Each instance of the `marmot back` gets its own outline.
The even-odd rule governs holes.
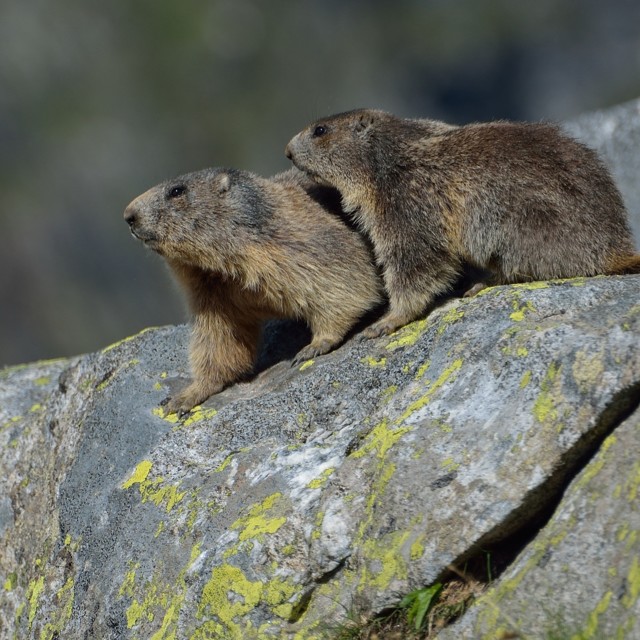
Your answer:
[[[493,285],[531,280],[640,272],[640,257],[635,253],[623,201],[607,169],[592,150],[565,135],[553,125],[499,122],[456,127],[435,121],[402,119],[381,111],[359,110],[326,118],[309,126],[290,141],[285,152],[295,165],[322,184],[333,186],[341,192],[343,206],[370,238],[382,270],[391,305],[388,314],[364,332],[371,337],[392,331],[419,316],[438,294],[449,291],[465,261],[493,272]]]
[[[165,258],[187,294],[193,318],[190,360],[194,381],[168,404],[168,411],[185,412],[251,371],[255,360],[262,322],[269,318],[297,318],[306,320],[312,332],[312,342],[296,356],[296,362],[325,353],[337,346],[360,317],[381,302],[381,283],[374,266],[371,254],[362,238],[322,204],[305,190],[316,191],[305,176],[294,170],[269,179],[233,169],[209,169],[182,176],[154,187],[134,200],[125,210],[125,218],[134,236]],[[331,189],[324,189],[327,201],[331,201]]]

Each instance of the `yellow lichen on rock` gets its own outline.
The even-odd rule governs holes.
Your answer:
[[[218,633],[222,632],[221,637],[243,640],[250,637],[257,638],[266,636],[256,630],[246,616],[260,604],[265,604],[277,616],[285,619],[290,616],[293,605],[290,601],[299,589],[295,585],[286,580],[275,578],[266,582],[249,580],[239,567],[227,563],[213,568],[210,580],[204,586],[197,611],[198,618],[208,617],[217,618],[222,625],[218,625]],[[208,623],[218,624],[216,620],[211,620],[204,623],[192,638],[209,637],[202,634],[204,627],[209,626]],[[248,634],[253,629],[254,633]]]
[[[558,375],[561,368],[552,362],[540,386],[541,390],[534,404],[533,411],[534,416],[539,423],[543,424],[554,423],[558,418],[558,407],[560,396],[560,392],[557,386],[559,380]]]
[[[272,534],[278,531],[282,525],[286,522],[286,517],[267,517],[266,513],[275,507],[282,498],[282,493],[275,493],[265,498],[261,503],[252,506],[249,510],[248,515],[238,519],[231,525],[231,529],[241,529],[239,536],[239,541],[244,541],[252,538],[261,537],[265,534]]]
[[[124,338],[102,349],[102,354],[105,354],[117,348],[122,345],[134,340],[139,337],[153,330],[157,329],[157,327],[147,327],[136,334]]]
[[[314,359],[310,359],[301,364],[300,368],[299,366],[299,371],[302,372],[311,367],[314,365],[315,361]]]
[[[400,347],[405,347],[414,345],[419,339],[427,327],[429,322],[428,318],[415,321],[403,327],[391,335],[393,336],[397,336],[386,345],[386,350],[394,350]]]
[[[605,355],[601,352],[590,354],[584,350],[577,351],[572,369],[573,376],[581,392],[586,393],[591,389],[596,388],[600,383],[605,369],[603,359]]]
[[[158,477],[152,480],[147,479],[152,467],[152,462],[148,460],[144,460],[139,463],[129,479],[122,484],[122,489],[128,489],[138,483],[142,502],[151,501],[157,506],[166,503],[165,507],[167,512],[171,511],[175,505],[181,501],[187,492],[179,492],[179,484],[164,486],[164,477]]]

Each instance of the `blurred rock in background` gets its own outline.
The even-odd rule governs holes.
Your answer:
[[[0,5],[0,328],[0,365],[92,351],[147,326],[184,321],[184,306],[161,261],[130,238],[121,214],[130,199],[165,178],[210,165],[231,165],[269,175],[288,167],[282,151],[288,138],[314,117],[359,106],[379,107],[405,115],[441,118],[457,123],[498,118],[563,120],[588,110],[612,105],[640,96],[640,4],[634,0],[541,0],[531,3],[485,0],[369,2],[356,1],[260,2],[256,0],[114,1],[100,5],[72,0],[23,3],[11,0]]]

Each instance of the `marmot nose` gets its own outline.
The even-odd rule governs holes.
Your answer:
[[[125,209],[124,218],[128,225],[131,227],[135,224],[137,216],[136,210],[130,205]]]
[[[285,150],[285,156],[290,160],[292,160],[292,154],[289,143],[286,147]]]

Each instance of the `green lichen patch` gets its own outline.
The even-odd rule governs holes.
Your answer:
[[[72,615],[75,594],[74,587],[74,580],[70,577],[56,593],[55,598],[56,606],[49,615],[49,619],[44,626],[39,636],[40,640],[52,640],[64,637],[64,630]]]
[[[81,536],[74,540],[70,534],[66,534],[64,541],[64,545],[67,549],[73,553],[77,552],[80,546],[82,540]]]
[[[442,386],[462,367],[463,359],[457,359],[443,371],[436,381],[429,385],[427,391],[419,398],[416,401],[412,402],[398,420],[401,423],[405,421],[414,413],[425,406]]]
[[[10,418],[1,424],[0,425],[0,433],[6,429],[11,427],[24,420],[24,416],[18,415]]]
[[[331,467],[324,470],[319,477],[315,478],[308,483],[307,487],[311,489],[318,489],[324,486],[327,482],[330,476],[335,472],[335,468]]]
[[[145,481],[152,467],[152,462],[148,460],[143,460],[138,464],[128,480],[125,481],[122,485],[122,489],[127,489],[136,484]]]
[[[441,335],[447,330],[448,326],[458,321],[464,317],[464,311],[460,311],[457,307],[453,307],[446,312],[438,321],[438,325],[437,334]]]
[[[200,422],[211,419],[219,412],[213,408],[206,408],[198,405],[191,410],[182,421],[180,417],[176,412],[167,413],[163,407],[157,407],[151,410],[153,415],[162,419],[174,426],[173,430],[176,431],[183,428],[188,427]]]
[[[527,290],[534,290],[545,289],[549,288],[549,283],[546,281],[531,281],[533,282],[517,283],[510,286],[514,289]]]
[[[457,470],[461,465],[460,463],[455,461],[452,457],[447,457],[441,462],[441,466],[448,472],[452,472]]]
[[[501,347],[502,353],[508,356],[512,356],[522,358],[527,357],[529,354],[528,348],[523,345],[518,345],[511,343]]]
[[[204,586],[196,614],[198,618],[212,618],[198,628],[192,638],[218,637],[242,640],[247,637],[268,637],[258,632],[248,618],[249,614],[260,605],[264,605],[274,614],[282,619],[287,619],[291,614],[299,588],[288,580],[274,578],[266,582],[249,579],[239,567],[226,563],[213,568],[210,580]],[[207,636],[204,631],[213,629],[220,635]]]
[[[613,595],[612,591],[607,591],[589,614],[585,627],[580,634],[575,634],[572,638],[572,640],[590,640],[595,637],[598,630],[599,620],[600,616],[607,611]]]
[[[216,409],[212,408],[204,408],[200,406],[195,406],[191,411],[186,419],[182,423],[184,427],[188,427],[196,423],[213,418],[218,413]]]
[[[635,461],[623,484],[623,494],[631,504],[635,504],[640,488],[640,461]]]
[[[634,607],[638,602],[640,595],[640,562],[637,555],[633,557],[626,579],[627,590],[622,599],[622,604],[628,609]]]
[[[426,318],[411,323],[401,328],[392,335],[393,339],[387,343],[386,348],[388,350],[394,350],[400,348],[414,345],[420,338],[429,325],[429,320]]]
[[[369,356],[368,357],[362,358],[361,362],[373,368],[379,368],[377,367],[383,368],[387,365],[387,361],[386,357],[382,357],[378,359],[373,357]]]
[[[530,301],[526,301],[523,305],[520,305],[519,297],[516,297],[512,303],[513,307],[513,311],[510,315],[510,319],[516,322],[520,322],[524,320],[526,314],[536,311],[533,305]]]
[[[373,428],[367,437],[365,444],[350,455],[354,458],[360,458],[369,453],[375,453],[378,458],[383,459],[387,453],[398,441],[404,434],[412,430],[412,427],[398,427],[394,428],[390,426],[386,418]]]
[[[619,318],[620,326],[623,331],[633,331],[636,326],[637,326],[638,318],[640,315],[640,303],[630,308],[623,316]]]
[[[561,398],[560,379],[559,374],[561,366],[551,363],[544,378],[541,383],[540,388],[540,392],[534,404],[533,411],[534,416],[540,424],[547,425],[556,422],[559,417],[559,413],[558,409]]]
[[[178,618],[186,596],[187,588],[185,577],[188,570],[199,556],[201,551],[201,546],[198,542],[192,547],[189,559],[173,582],[166,580],[166,571],[161,567],[157,568],[151,579],[145,580],[138,580],[139,563],[130,562],[130,569],[126,574],[119,591],[120,597],[131,598],[131,603],[126,611],[127,628],[145,632],[143,636],[152,640],[178,640],[177,630]]]
[[[380,400],[381,404],[387,403],[391,400],[398,390],[398,385],[392,385],[383,390],[380,395]]]
[[[221,473],[227,468],[234,458],[236,454],[236,452],[231,452],[233,453],[228,454],[225,458],[220,465],[217,466],[214,470],[215,473]]]
[[[616,433],[612,433],[603,441],[598,454],[591,462],[588,466],[582,473],[580,477],[575,484],[576,489],[582,489],[590,483],[592,479],[598,475],[606,463],[607,459],[607,453],[617,441]]]
[[[120,596],[127,596],[132,597],[134,593],[135,580],[136,576],[136,571],[140,568],[140,563],[135,563],[131,560],[129,563],[130,570],[126,572],[124,580],[120,588],[119,593]]]
[[[139,337],[147,333],[156,329],[158,327],[149,327],[142,330],[138,333],[120,340],[102,349],[102,353],[105,354],[121,346],[122,345],[134,340]]]
[[[241,542],[255,538],[261,538],[266,534],[272,534],[278,531],[286,522],[286,517],[282,516],[275,517],[267,512],[275,511],[282,509],[283,497],[281,493],[275,493],[265,498],[261,503],[252,506],[247,515],[236,520],[231,526],[231,529],[240,529],[239,538]]]
[[[28,616],[28,621],[29,629],[31,629],[34,620],[37,612],[40,596],[44,588],[44,576],[42,575],[35,580],[30,581],[27,589],[26,596],[29,607]]]
[[[423,557],[425,549],[423,542],[423,536],[418,536],[411,545],[410,550],[410,558],[412,561],[416,561]]]
[[[378,538],[370,538],[364,541],[362,551],[365,561],[358,587],[359,592],[372,588],[382,590],[387,589],[394,579],[407,579],[407,563],[405,557],[406,553],[403,548],[410,536],[411,531],[397,531]]]
[[[404,347],[413,346],[431,325],[433,319],[437,324],[437,335],[442,335],[450,325],[455,323],[464,317],[465,312],[460,310],[458,305],[449,309],[441,316],[437,313],[431,314],[427,317],[413,322],[403,327],[391,335],[393,339],[388,342],[385,348],[391,351]],[[408,372],[409,366],[405,364],[404,373]]]
[[[180,423],[180,418],[176,412],[167,413],[163,407],[157,407],[152,410],[152,414],[168,422],[173,425]]]
[[[526,370],[523,375],[518,386],[522,389],[526,388],[529,384],[531,380],[532,374],[531,370]]]
[[[423,364],[419,366],[414,377],[415,380],[421,380],[430,366],[431,362],[432,361],[428,360],[423,363]]]
[[[10,592],[16,587],[17,583],[17,574],[14,572],[10,572],[5,580],[3,587],[5,591]]]
[[[153,502],[157,506],[164,505],[167,512],[170,512],[176,504],[182,500],[186,492],[179,492],[179,484],[171,485],[166,485],[164,478],[160,477],[149,480],[148,477],[152,467],[152,462],[148,460],[144,460],[139,463],[134,471],[131,475],[122,485],[122,489],[128,489],[137,484],[143,503],[149,501]]]
[[[316,540],[320,538],[322,534],[322,526],[324,519],[325,515],[325,511],[319,510],[315,516],[314,527],[311,533],[311,540]]]
[[[314,365],[315,361],[314,359],[310,359],[306,361],[299,367],[299,371],[302,372],[311,367]]]
[[[594,353],[589,353],[584,350],[577,351],[572,369],[573,376],[581,392],[586,393],[591,389],[597,388],[600,385],[605,368],[604,361],[604,355],[602,352]]]

